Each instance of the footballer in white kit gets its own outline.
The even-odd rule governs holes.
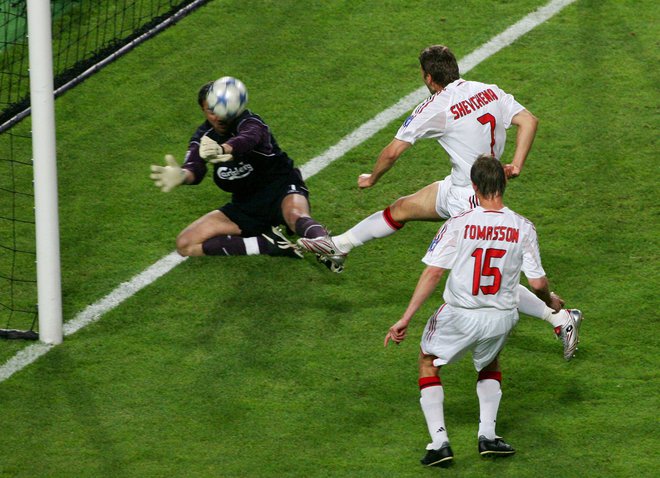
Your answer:
[[[446,219],[476,205],[475,196],[470,183],[470,168],[480,154],[488,154],[499,159],[503,152],[506,139],[506,130],[511,126],[513,117],[518,113],[524,110],[523,106],[497,86],[474,81],[467,81],[459,78],[421,103],[405,121],[396,134],[396,139],[413,145],[418,139],[436,139],[448,154],[452,165],[451,174],[438,184],[438,191],[436,201],[436,211],[440,218]]]
[[[391,326],[385,338],[385,346],[391,341],[401,343],[405,338],[412,318],[434,292],[445,272],[450,271],[443,294],[444,302],[427,322],[421,341],[421,352],[419,358],[419,376],[420,402],[431,440],[421,461],[424,466],[449,466],[454,458],[444,417],[444,388],[440,372],[443,366],[456,361],[471,350],[474,365],[478,373],[476,390],[479,401],[478,451],[481,456],[512,456],[516,450],[496,433],[497,414],[501,397],[502,372],[499,361],[499,354],[518,319],[521,271],[527,276],[530,287],[539,300],[550,306],[553,300],[541,261],[536,230],[531,222],[507,208],[502,201],[506,185],[506,174],[502,165],[494,156],[480,155],[471,168],[470,180],[481,204],[448,220],[432,241],[423,260],[426,266],[420,277],[406,309],[399,320]]]
[[[447,280],[443,296],[445,302],[429,320],[424,331],[421,347],[425,355],[436,355],[435,365],[440,366],[456,360],[472,348],[475,368],[479,371],[496,357],[510,332],[518,321],[519,283],[521,270],[530,280],[546,276],[541,261],[536,231],[531,222],[505,207],[500,210],[486,210],[479,206],[446,222],[433,240],[423,260],[426,265],[451,270]]]
[[[392,140],[380,153],[370,174],[361,174],[358,178],[358,188],[363,189],[373,187],[383,175],[393,167],[401,155],[421,139],[435,139],[447,153],[451,162],[451,174],[441,181],[435,181],[414,193],[400,197],[384,209],[370,215],[339,235],[298,240],[298,245],[313,253],[333,272],[343,272],[346,259],[351,250],[372,240],[389,237],[411,221],[439,221],[459,214],[478,205],[478,201],[470,185],[470,168],[479,156],[485,154],[500,160],[505,147],[507,128],[515,126],[515,146],[510,164],[502,165],[507,178],[515,178],[520,174],[535,138],[538,120],[512,96],[494,84],[461,79],[457,59],[445,45],[433,45],[423,49],[419,56],[422,78],[431,95],[417,106],[401,126]],[[554,293],[550,303],[546,304],[524,286],[519,285],[519,312],[551,323],[557,337],[561,339],[566,360],[572,360],[578,341],[578,329],[583,316],[578,309],[563,309],[564,301]]]

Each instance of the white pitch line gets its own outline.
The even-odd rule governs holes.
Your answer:
[[[320,155],[310,160],[300,168],[305,179],[317,173],[352,149],[358,146],[373,136],[394,120],[407,113],[429,95],[428,89],[423,86],[404,97],[395,104],[377,115],[343,138],[336,144]],[[463,75],[479,64],[516,40],[537,26],[546,21],[575,0],[555,0],[528,15],[459,61],[459,71]]]
[[[428,95],[427,87],[421,87],[404,97],[395,104],[383,111],[343,138],[320,155],[312,159],[300,167],[303,177],[308,179],[348,152],[366,141],[395,120],[412,109]],[[173,251],[127,282],[123,283],[104,298],[89,306],[64,325],[63,330],[65,336],[71,335],[86,326],[98,320],[105,314],[119,305],[125,300],[167,273],[185,259]],[[528,15],[459,61],[459,68],[462,75],[493,55],[556,14],[576,0],[554,0]],[[50,351],[55,346],[41,343],[35,343],[23,349],[0,367],[0,383]]]
[[[89,306],[63,325],[63,335],[68,336],[73,334],[82,328],[98,320],[105,314],[119,305],[124,301],[168,272],[186,259],[174,251],[159,260],[148,268],[127,282],[121,284],[109,294],[100,300]],[[0,383],[48,352],[54,345],[37,342],[21,350],[0,368]]]

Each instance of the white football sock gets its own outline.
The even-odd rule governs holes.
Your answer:
[[[383,211],[379,211],[364,219],[346,232],[332,238],[338,248],[343,252],[348,253],[353,247],[357,247],[373,239],[383,238],[393,234],[398,230],[389,225],[384,216]]]
[[[432,443],[427,446],[427,449],[439,449],[444,442],[448,441],[448,437],[445,425],[443,406],[444,398],[444,391],[442,386],[430,386],[421,390],[420,404],[425,417],[428,429],[431,437]]]
[[[497,380],[487,379],[477,381],[476,389],[479,400],[480,410],[480,416],[478,436],[484,436],[488,439],[494,439],[496,435],[495,430],[497,414],[502,394],[501,389],[501,383]]]
[[[530,290],[520,284],[518,285],[519,297],[519,303],[518,307],[519,311],[527,315],[545,320],[555,326],[560,325],[564,320],[558,320],[556,316],[553,316],[554,310],[549,307]]]
[[[569,314],[566,309],[562,309],[555,313],[554,310],[548,319],[545,319],[549,322],[555,327],[561,326],[568,323],[569,319]]]
[[[332,236],[331,238],[335,245],[341,252],[346,253],[350,252],[354,247],[358,247],[364,244],[356,239],[350,229],[344,233],[336,236]]]
[[[260,253],[257,237],[248,237],[243,240],[246,250],[246,255],[259,255]]]

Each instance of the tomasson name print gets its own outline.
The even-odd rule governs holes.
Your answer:
[[[470,224],[466,224],[464,228],[464,239],[492,241],[498,241],[514,243],[519,243],[519,229],[506,226],[483,226]]]

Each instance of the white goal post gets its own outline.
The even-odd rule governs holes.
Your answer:
[[[30,90],[32,129],[32,144],[34,179],[38,311],[40,340],[47,344],[59,344],[63,341],[60,254],[58,199],[57,180],[53,75],[51,2],[46,0],[28,0],[27,4]]]

